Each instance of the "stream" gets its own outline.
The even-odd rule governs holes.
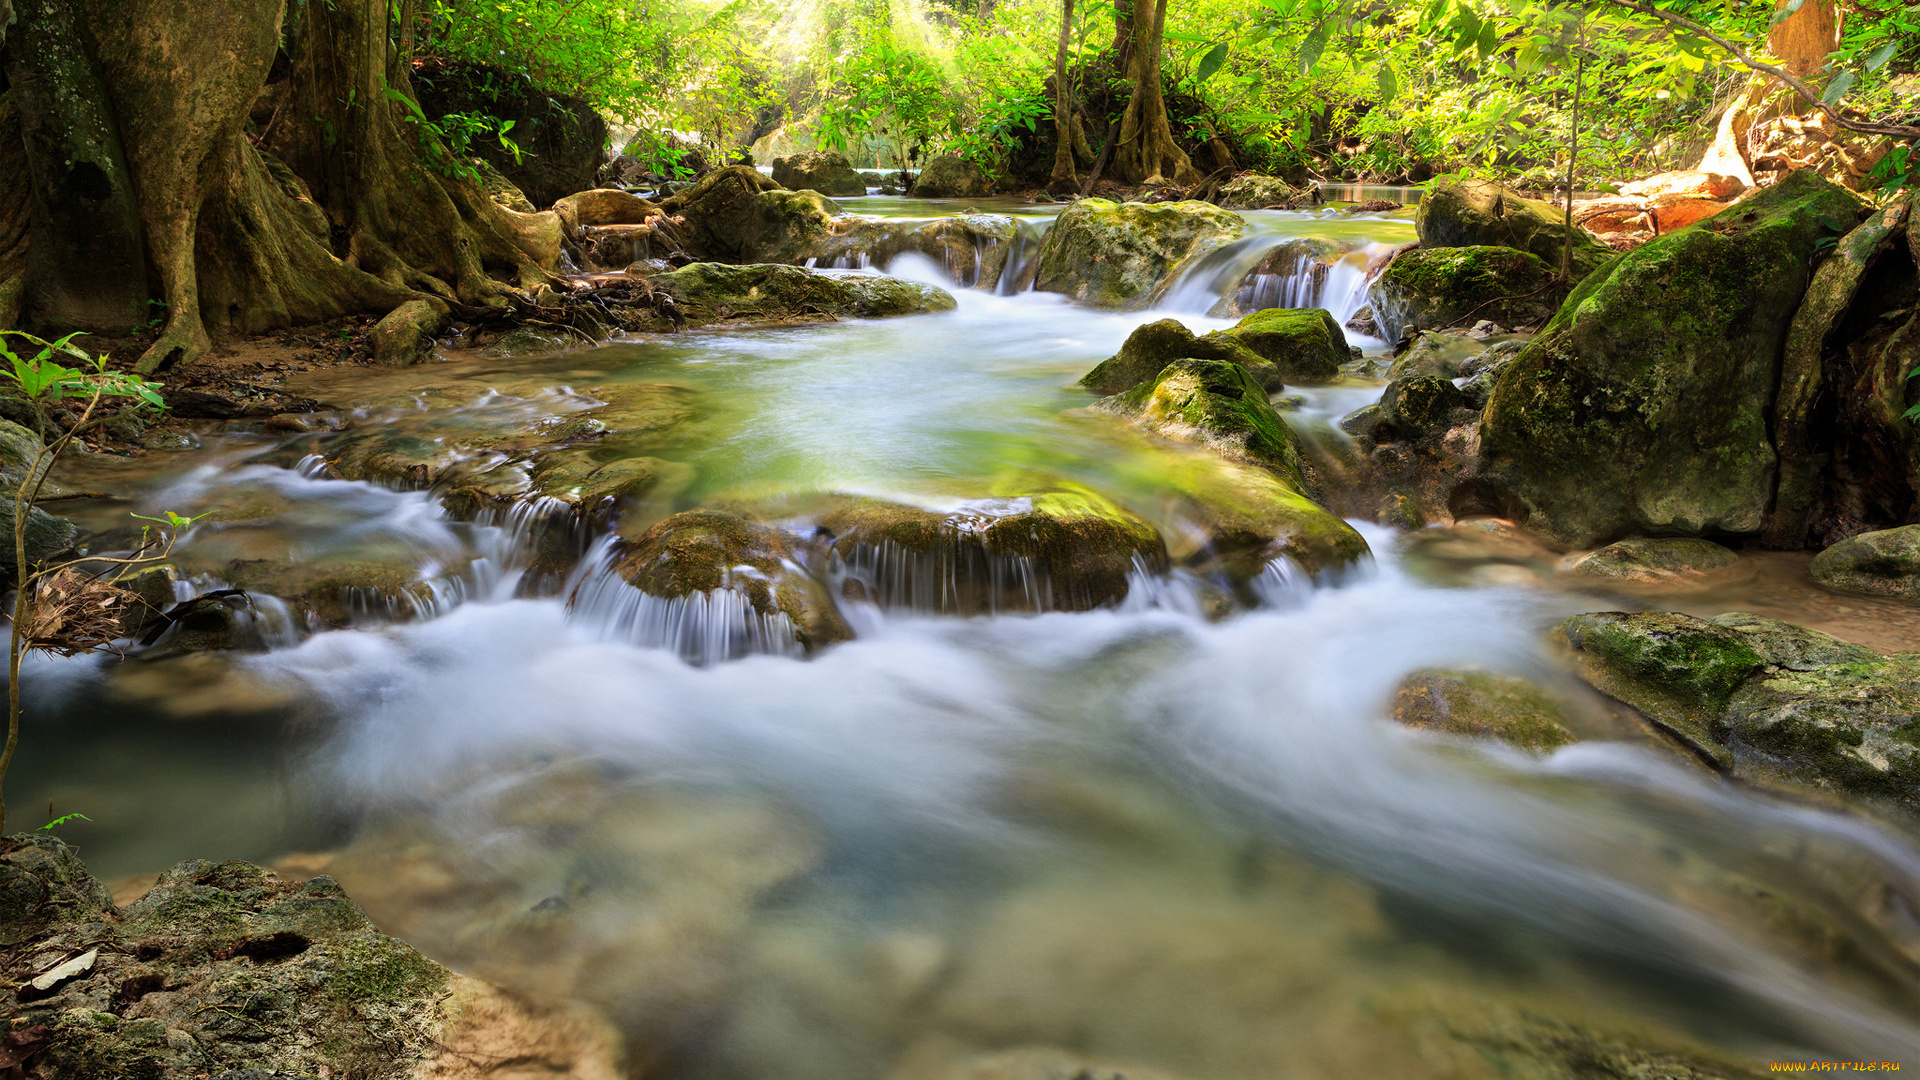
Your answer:
[[[1566,583],[1549,551],[1517,555],[1458,530],[1422,537],[1358,522],[1375,559],[1318,584],[1276,566],[1244,607],[1221,618],[1192,574],[1136,572],[1126,601],[1108,610],[952,617],[918,600],[953,583],[909,582],[896,602],[848,606],[857,638],[802,658],[776,627],[741,628],[738,605],[647,606],[596,562],[604,537],[577,537],[587,557],[567,581],[538,581],[527,520],[452,521],[434,494],[329,478],[318,438],[228,425],[181,454],[74,457],[59,479],[116,496],[50,506],[96,531],[124,528],[127,513],[222,511],[183,541],[178,562],[205,588],[232,559],[405,563],[425,589],[364,599],[345,628],[306,634],[269,598],[254,605],[260,651],[30,660],[15,806],[89,816],[63,831],[104,880],[149,876],[181,858],[242,859],[335,876],[381,927],[459,971],[604,1008],[658,1075],[806,1080],[930,1076],[971,1055],[1074,1053],[1139,1079],[1493,1075],[1482,1036],[1571,1022],[1754,1066],[1770,1058],[1920,1059],[1920,851],[1864,819],[1725,784],[1666,749],[1573,677],[1549,630],[1573,613],[1629,607],[1760,611],[1889,650],[1920,648],[1920,619],[1909,605],[1834,597],[1806,582],[1803,555],[1747,556],[1752,573],[1715,590],[1672,597],[1610,595]],[[1413,234],[1409,211],[1351,215],[1332,209],[1250,212],[1250,235],[1206,258],[1145,312],[1096,312],[1050,294],[953,287],[930,260],[903,255],[886,272],[952,287],[957,310],[900,319],[642,337],[543,357],[312,373],[290,388],[430,440],[453,424],[537,424],[593,405],[592,387],[639,386],[677,402],[689,418],[615,447],[674,464],[653,517],[704,504],[807,505],[819,493],[864,494],[941,510],[974,506],[1030,475],[1087,486],[1178,538],[1193,529],[1158,475],[1164,460],[1075,417],[1090,397],[1074,382],[1143,323],[1175,314],[1197,333],[1233,324],[1207,313],[1278,245],[1313,239],[1347,250],[1329,273],[1261,282],[1260,306],[1326,306],[1343,322],[1364,304],[1367,267]],[[1394,689],[1410,671],[1468,665],[1528,677],[1567,700],[1584,739],[1545,757],[1420,734],[1387,720]],[[1317,439],[1382,388],[1359,380],[1302,389],[1287,421]],[[873,196],[842,201],[851,212],[917,221],[958,206]],[[975,201],[1039,234],[1051,208]]]

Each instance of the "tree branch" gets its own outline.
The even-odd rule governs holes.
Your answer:
[[[1850,120],[1841,115],[1839,110],[1822,100],[1820,94],[1784,69],[1755,60],[1737,45],[1694,21],[1632,0],[1603,0],[1609,3],[1676,25],[1713,42],[1729,52],[1746,67],[1779,80],[1814,102],[1835,124],[1849,130],[1910,140],[1920,139],[1920,127],[1896,124],[1883,124]]]

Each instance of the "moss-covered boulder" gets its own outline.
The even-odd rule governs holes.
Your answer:
[[[1747,613],[1732,613],[1707,621],[1671,613],[1577,615],[1561,628],[1578,653],[1584,675],[1599,689],[1641,711],[1703,758],[1743,779],[1801,785],[1897,806],[1909,812],[1920,810],[1920,652],[1884,656],[1818,632]]]
[[[1536,256],[1557,273],[1567,235],[1563,210],[1542,201],[1529,199],[1495,182],[1447,178],[1428,183],[1415,212],[1415,226],[1423,248],[1473,247],[1492,246],[1518,249]],[[1615,258],[1614,252],[1577,225],[1573,230],[1573,280],[1580,281]]]
[[[1072,490],[972,501],[956,511],[938,511],[869,499],[846,499],[820,516],[817,522],[863,597],[883,606],[964,615],[1014,611],[1085,611],[1117,603],[1128,595],[1130,575],[1137,569],[1158,573],[1168,562],[1165,546],[1155,527],[1092,492]]]
[[[810,190],[826,196],[864,196],[867,191],[865,181],[842,154],[830,151],[808,151],[773,160],[772,177],[780,185],[796,191]]]
[[[686,254],[696,258],[739,263],[774,262],[793,263],[815,254],[827,244],[841,209],[816,191],[787,191],[772,179],[747,166],[735,165],[711,171],[692,187],[663,201],[659,207],[670,216],[670,235],[680,242]]]
[[[1860,534],[1826,548],[1814,557],[1808,571],[1816,581],[1840,591],[1858,594],[1920,599],[1920,525],[1909,526]]]
[[[1705,580],[1713,572],[1731,568],[1740,561],[1737,554],[1721,545],[1698,538],[1635,538],[1614,543],[1575,560],[1568,567],[1572,572],[1613,582],[1643,585],[1666,584],[1690,580]]]
[[[1204,202],[1190,201],[1155,204],[1118,203],[1093,197],[1077,201],[1060,215],[1041,248],[1035,289],[1065,294],[1084,305],[1124,310],[1142,310],[1189,262],[1244,233],[1246,222],[1238,215]]]
[[[694,320],[755,319],[778,320],[829,317],[882,318],[950,310],[957,306],[952,294],[933,286],[875,274],[827,274],[789,265],[767,263],[737,266],[715,263],[695,263],[646,279],[653,287],[668,294]]]
[[[1393,341],[1409,328],[1441,328],[1486,318],[1508,327],[1540,324],[1553,316],[1560,295],[1551,286],[1553,271],[1543,260],[1518,248],[1470,246],[1414,249],[1397,255],[1369,289],[1371,304],[1384,337]]]
[[[1723,732],[1717,725],[1734,693],[1765,665],[1765,659],[1735,630],[1682,614],[1602,612],[1575,616],[1559,628],[1578,656],[1584,677],[1604,693],[1634,706],[1696,753],[1723,766],[1730,763]]]
[[[1394,720],[1409,727],[1464,737],[1493,739],[1528,750],[1549,751],[1577,740],[1568,726],[1565,712],[1553,697],[1525,679],[1486,671],[1426,670],[1412,672],[1397,686],[1391,708]]]
[[[1340,365],[1350,360],[1351,352],[1345,334],[1330,312],[1319,308],[1270,308],[1249,313],[1233,327],[1210,333],[1207,338],[1236,343],[1275,367],[1284,382],[1310,384],[1335,382],[1341,377]]]
[[[1472,422],[1470,400],[1451,380],[1435,375],[1420,375],[1391,381],[1383,393],[1379,406],[1381,419],[1395,439],[1415,439],[1450,428],[1461,422]]]
[[[1297,439],[1272,406],[1267,393],[1240,364],[1219,360],[1181,359],[1168,364],[1149,382],[1096,403],[1096,407],[1130,418],[1148,430],[1167,437],[1194,442],[1237,459],[1269,467],[1297,487],[1303,484],[1302,461]]]
[[[1488,401],[1481,430],[1482,467],[1530,514],[1529,525],[1574,545],[1593,546],[1632,534],[1748,534],[1760,530],[1772,497],[1776,459],[1768,428],[1786,331],[1820,249],[1849,230],[1864,212],[1858,196],[1802,170],[1706,222],[1653,240],[1586,279],[1541,334],[1503,371]]]
[[[1236,340],[1216,333],[1197,338],[1181,321],[1169,318],[1142,325],[1131,333],[1117,354],[1098,365],[1080,380],[1080,385],[1104,394],[1122,393],[1153,379],[1171,362],[1188,358],[1217,360],[1240,364],[1270,394],[1284,387],[1281,371],[1276,365]]]
[[[324,623],[339,626],[372,620],[381,622],[400,621],[437,613],[432,583],[424,579],[411,552],[385,558],[376,557],[337,558],[295,563],[283,560],[250,559],[229,561],[218,569],[219,576],[235,588],[281,598],[298,611],[311,613]]]
[[[1286,207],[1308,196],[1308,192],[1297,188],[1278,177],[1257,173],[1245,173],[1228,181],[1219,189],[1216,199],[1221,207],[1236,210],[1257,210],[1275,207]]]
[[[1422,330],[1414,334],[1388,367],[1384,376],[1388,381],[1419,375],[1436,375],[1450,380],[1465,375],[1468,362],[1484,354],[1486,343],[1466,336],[1462,331],[1449,332]]]
[[[149,891],[120,910],[64,843],[42,833],[0,840],[0,941],[8,947],[3,972],[12,987],[14,1032],[39,1030],[45,1041],[29,1063],[41,1080],[97,1080],[108,1077],[178,1080],[216,1076],[475,1076],[470,1063],[499,1049],[505,1033],[561,1075],[611,1078],[621,1073],[623,1050],[610,1024],[582,1013],[551,1013],[449,970],[377,929],[329,876],[294,884],[250,864],[187,861],[162,874]]]
[[[917,176],[910,191],[911,197],[930,199],[959,198],[976,198],[992,194],[992,183],[978,167],[957,154],[944,154],[929,160]]]
[[[1920,217],[1911,198],[1882,208],[1842,239],[1818,266],[1788,330],[1772,429],[1780,464],[1777,492],[1763,539],[1770,548],[1817,548],[1844,540],[1861,529],[1884,529],[1912,523],[1920,506],[1920,433],[1905,414],[1920,401],[1920,382],[1908,378],[1920,361],[1920,286],[1916,286],[1912,267],[1920,258]]]
[[[744,602],[740,617],[769,621],[767,625],[714,628],[714,632],[753,637],[766,634],[786,636],[809,651],[853,636],[822,583],[801,569],[800,545],[788,531],[753,521],[737,513],[720,510],[692,510],[666,517],[634,540],[621,544],[614,553],[613,572],[629,585],[650,596],[670,601],[709,600],[717,593],[728,593]]]

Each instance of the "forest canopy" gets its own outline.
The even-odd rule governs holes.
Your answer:
[[[958,152],[991,173],[1044,171],[1050,140],[1056,40],[1064,36],[1071,91],[1087,112],[1092,143],[1127,105],[1126,74],[1115,59],[1132,12],[1126,0],[1080,0],[1061,35],[1062,4],[1032,0],[867,0],[774,3],[769,0],[434,0],[408,13],[421,55],[492,65],[559,92],[581,95],[612,118],[634,156],[669,167],[691,142],[715,152],[833,148],[868,166],[910,165],[942,152]],[[1620,4],[1550,5],[1453,0],[1400,5],[1331,0],[1174,0],[1165,7],[1163,86],[1176,141],[1191,150],[1217,141],[1238,168],[1332,178],[1418,181],[1440,172],[1486,172],[1547,183],[1562,172],[1576,78],[1583,83],[1586,120],[1579,167],[1586,176],[1614,176],[1692,166],[1712,140],[1714,119],[1752,74],[1721,42]],[[1824,16],[1838,45],[1804,73],[1830,104],[1862,120],[1898,121],[1920,115],[1920,7],[1893,0],[1758,2],[1683,0],[1658,6],[1760,59],[1773,60],[1781,23]],[[1873,186],[1902,186],[1907,176],[1906,152],[1897,150],[1874,164]]]

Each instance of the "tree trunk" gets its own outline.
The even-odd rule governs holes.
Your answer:
[[[1169,182],[1188,185],[1201,179],[1188,157],[1173,140],[1161,85],[1161,50],[1168,0],[1155,0],[1150,26],[1134,32],[1129,69],[1132,87],[1130,99],[1122,121],[1113,163],[1114,173],[1125,183]]]
[[[1796,12],[1769,30],[1768,41],[1770,49],[1780,61],[1780,66],[1796,77],[1817,86],[1828,55],[1838,48],[1840,39],[1839,20],[1833,0],[1805,0]],[[1776,7],[1783,7],[1790,0],[1777,0]]]
[[[1074,97],[1068,75],[1068,63],[1074,0],[1062,0],[1062,11],[1055,63],[1055,99],[1053,105],[1056,136],[1056,151],[1048,189],[1052,194],[1063,196],[1073,193],[1078,187],[1074,159],[1074,129],[1073,119]]]
[[[412,300],[498,303],[507,286],[488,275],[496,271],[532,288],[545,284],[558,253],[559,223],[554,215],[516,215],[495,205],[471,183],[421,167],[426,145],[397,119],[404,107],[384,91],[408,94],[406,59],[390,42],[387,0],[294,0],[286,38],[293,61],[288,78],[275,82],[265,147],[256,147],[244,130],[282,42],[284,0],[238,0],[213,7],[190,0],[32,0],[34,19],[15,30],[16,40],[60,24],[38,17],[51,9],[78,6],[88,19],[100,85],[91,104],[116,122],[139,224],[134,231],[169,306],[166,330],[137,366],[145,372],[192,360],[211,346],[210,330],[254,332],[357,313],[383,313]],[[124,278],[90,266],[89,296],[124,290]],[[82,130],[74,120],[60,117],[56,133]],[[0,316],[6,313],[10,285],[0,285]],[[41,250],[37,221],[26,249]],[[35,197],[54,189],[35,175]],[[0,276],[12,256],[0,250]]]
[[[1135,0],[1115,0],[1115,38],[1111,54],[1115,75],[1124,75],[1129,71],[1135,30]]]
[[[64,0],[23,0],[7,68],[24,141],[31,194],[27,214],[34,240],[26,252],[25,318],[53,334],[81,328],[119,334],[136,328],[147,320],[149,292],[141,225],[119,129],[99,67],[82,36],[77,11]]]

